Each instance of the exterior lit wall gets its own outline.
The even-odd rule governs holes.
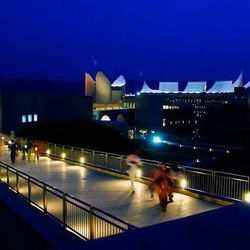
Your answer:
[[[88,73],[85,73],[85,96],[92,96],[94,99],[95,95],[95,83],[93,79],[92,79]]]
[[[18,131],[24,127],[30,124],[30,122],[22,123],[22,115],[37,114],[38,122],[46,122],[74,120],[92,120],[92,98],[90,97],[71,96],[51,94],[39,93],[23,92],[2,90],[2,91],[3,131],[8,133],[12,130]]]
[[[96,76],[96,97],[95,102],[98,103],[110,103],[111,101],[111,87],[110,82],[106,76],[101,72],[98,72]]]

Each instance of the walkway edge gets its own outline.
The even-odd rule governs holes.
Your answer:
[[[0,182],[0,198],[1,202],[8,206],[11,210],[17,214],[23,221],[29,224],[32,228],[34,230],[55,249],[71,249],[73,246],[73,249],[83,249],[85,242],[77,236],[70,232],[66,230],[57,222],[53,218],[42,212],[39,209],[32,206],[22,197],[18,195],[13,191],[8,188],[4,183]]]

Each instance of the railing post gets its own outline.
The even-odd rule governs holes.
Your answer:
[[[93,212],[93,208],[94,207],[90,206],[89,215],[89,228],[90,236],[90,240],[93,240],[94,238],[94,223]]]
[[[2,172],[1,174],[2,167],[0,165],[0,181],[2,178]]]
[[[122,166],[123,162],[123,156],[121,156],[120,159],[120,172],[123,173],[124,172],[123,169],[123,164]]]
[[[81,157],[85,157],[83,155],[83,149],[81,147]]]
[[[215,188],[215,184],[216,186],[215,181],[215,173],[216,172],[212,171],[211,186],[211,190],[210,194],[212,198],[214,196]]]
[[[64,192],[63,197],[63,226],[66,227],[66,223],[67,211],[67,206],[66,202],[67,204],[66,195]]]
[[[9,167],[7,167],[7,171],[6,176],[7,174],[6,178],[7,176],[7,183],[6,181],[8,188],[9,186]]]
[[[93,152],[93,163],[91,164],[95,165],[95,151],[91,151]]]
[[[56,157],[57,154],[56,149],[57,151],[56,145],[55,143],[54,148],[55,153],[54,153]]]
[[[43,204],[44,212],[47,213],[47,195],[46,184],[43,184]]]
[[[71,147],[71,160],[73,160],[73,147]]]
[[[30,176],[28,176],[28,198],[29,204],[31,201],[31,187],[30,180]]]
[[[19,192],[19,175],[17,171],[16,173],[16,190],[18,194]]]
[[[106,153],[105,158],[105,167],[108,168],[108,153]]]

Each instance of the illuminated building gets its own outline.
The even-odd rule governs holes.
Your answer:
[[[248,105],[248,97],[247,90],[250,86],[250,82],[243,87],[243,73],[240,74],[236,81],[226,80],[228,81],[215,81],[211,87],[208,87],[207,81],[188,81],[184,89],[181,92],[178,82],[159,81],[159,89],[153,89],[144,81],[140,91],[133,94],[125,94],[126,81],[123,76],[119,76],[112,85],[103,73],[98,71],[95,84],[89,76],[86,83],[88,86],[87,94],[91,92],[94,100],[93,109],[93,116],[94,120],[106,121],[110,122],[119,121],[125,121],[133,125],[138,128],[166,130],[170,132],[176,131],[186,133],[187,130],[191,131],[193,137],[199,137],[199,125],[206,119],[209,109],[214,108],[219,108],[227,104],[231,104]],[[118,119],[118,115],[123,117],[123,119]],[[92,89],[96,89],[94,94]],[[132,111],[135,115],[130,115]]]

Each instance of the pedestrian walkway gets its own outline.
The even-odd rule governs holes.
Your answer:
[[[156,195],[154,200],[150,198],[150,194],[147,185],[140,183],[135,184],[135,194],[130,194],[130,181],[88,169],[81,166],[71,165],[65,162],[51,159],[47,157],[41,157],[39,161],[34,161],[28,162],[24,160],[18,159],[15,164],[11,164],[9,153],[5,148],[0,160],[5,163],[10,165],[44,182],[95,206],[128,222],[137,226],[141,227],[159,223],[176,219],[218,208],[219,205],[196,199],[182,194],[174,193],[174,203],[170,203],[167,207],[166,213],[161,213],[159,203]]]

